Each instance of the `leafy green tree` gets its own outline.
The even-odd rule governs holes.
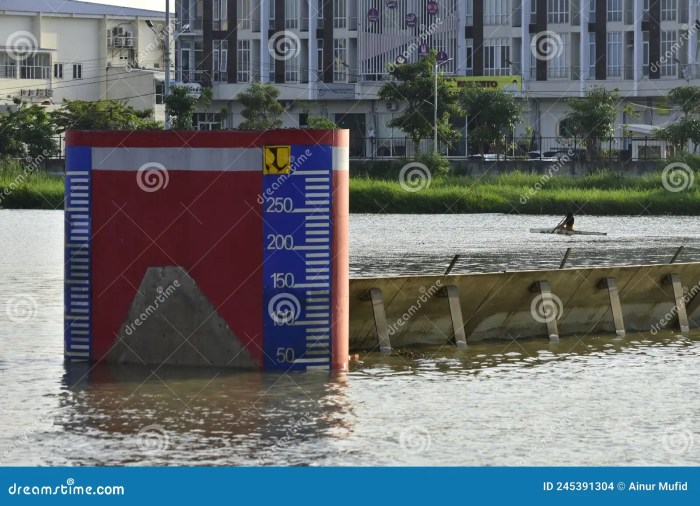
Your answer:
[[[69,130],[125,130],[148,129],[161,129],[163,125],[151,119],[152,113],[148,110],[139,111],[119,100],[106,99],[97,101],[75,100],[64,100],[61,108],[51,112],[51,119],[60,133]]]
[[[15,110],[0,116],[0,156],[16,158],[28,158],[37,159],[54,153],[58,148],[56,140],[56,131],[49,115],[43,107],[37,104],[32,104],[15,99]]]
[[[259,82],[253,82],[246,90],[241,92],[237,95],[237,99],[243,104],[244,108],[241,114],[245,119],[239,126],[240,129],[247,130],[266,130],[280,128],[283,124],[282,116],[284,113],[284,108],[278,100],[280,91],[273,85]]]
[[[325,117],[321,116],[308,116],[306,129],[316,129],[323,130],[338,129],[339,127],[333,122]]]
[[[689,115],[684,115],[679,120],[674,123],[661,128],[655,129],[654,132],[658,137],[671,143],[676,151],[687,151],[688,140],[696,144],[700,144],[700,121]]]
[[[199,92],[194,92],[191,87],[184,85],[172,85],[168,94],[164,99],[166,110],[170,117],[172,130],[189,130],[193,129],[193,117],[198,105],[208,106],[211,102],[213,97],[213,90],[210,88],[201,88]]]
[[[516,124],[521,121],[521,108],[512,94],[499,90],[490,90],[480,86],[465,87],[460,95],[460,102],[462,107],[469,119],[469,138],[478,144],[480,153],[484,154],[484,145],[492,145],[503,146],[506,141],[506,134],[515,128]]]
[[[682,110],[685,116],[700,110],[700,87],[694,86],[682,86],[673,89],[668,94],[667,99],[670,104]]]
[[[406,133],[416,147],[415,154],[416,159],[421,155],[418,148],[421,139],[432,138],[434,134],[435,68],[436,54],[434,50],[429,56],[422,58],[417,63],[409,63],[392,66],[390,73],[394,80],[385,84],[379,91],[379,98],[386,101],[407,104],[402,112],[395,117],[388,123],[388,127],[397,128]],[[450,120],[461,114],[458,89],[456,83],[439,75],[437,96],[438,100],[438,140],[451,143],[458,137],[458,133],[451,127]]]
[[[620,99],[618,90],[609,91],[602,87],[594,87],[587,91],[584,97],[571,98],[566,101],[571,110],[565,118],[574,136],[582,138],[586,144],[587,149],[591,158],[596,158],[599,152],[600,143],[604,140],[611,138],[614,133],[617,116],[617,105]]]

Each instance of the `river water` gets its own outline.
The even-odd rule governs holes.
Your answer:
[[[564,339],[556,346],[543,339],[479,343],[461,351],[451,347],[428,348],[389,357],[364,354],[347,375],[238,373],[218,370],[115,368],[64,365],[62,357],[63,255],[62,212],[0,210],[0,465],[649,465],[699,465],[700,456],[700,331],[682,337],[671,332],[656,336],[633,334],[618,342],[608,335]],[[556,267],[566,247],[573,247],[570,266],[667,262],[680,244],[686,246],[680,260],[700,260],[700,225],[695,217],[579,218],[578,229],[609,231],[609,237],[566,237],[529,234],[527,229],[553,226],[558,217],[481,215],[406,216],[358,215],[351,216],[351,267],[353,276],[442,272],[454,254],[462,255],[454,273]]]

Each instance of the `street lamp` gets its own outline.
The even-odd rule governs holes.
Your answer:
[[[439,67],[453,60],[453,58],[450,58],[442,62],[437,62],[436,60],[434,71],[435,76],[434,87],[434,152],[437,153],[438,151],[438,71]]]

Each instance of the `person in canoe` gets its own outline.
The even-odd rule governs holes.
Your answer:
[[[557,226],[554,230],[561,230],[574,231],[574,225],[575,219],[573,214],[570,210],[566,216]]]

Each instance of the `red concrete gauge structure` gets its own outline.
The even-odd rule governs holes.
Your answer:
[[[348,360],[349,288],[348,228],[349,210],[349,135],[347,130],[274,130],[262,132],[244,131],[194,132],[69,132],[66,137],[65,354],[67,360],[299,370],[346,370]]]

